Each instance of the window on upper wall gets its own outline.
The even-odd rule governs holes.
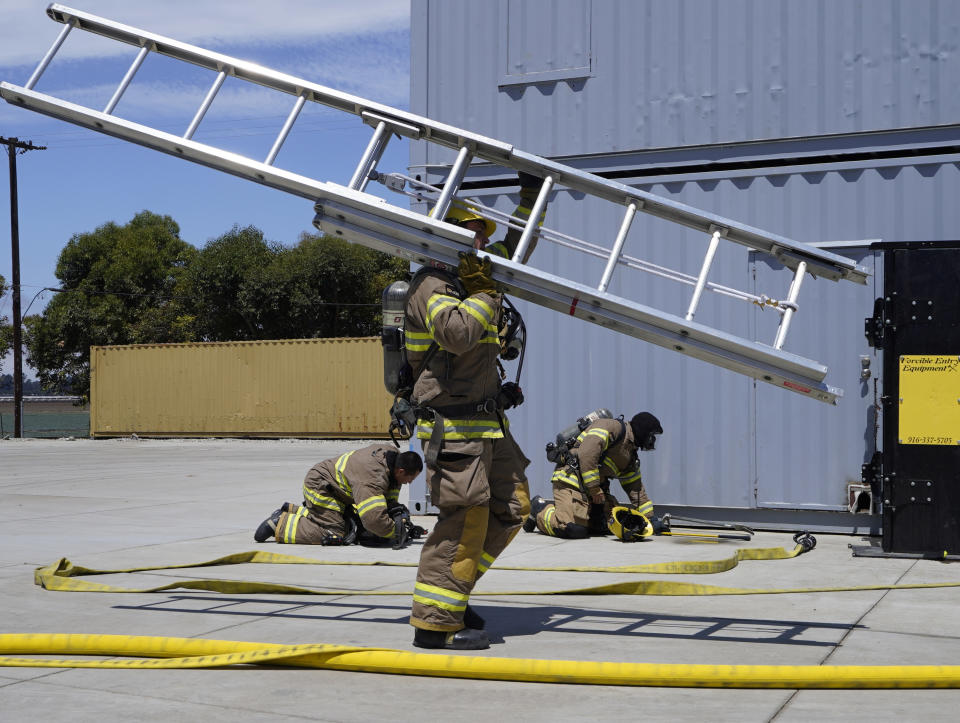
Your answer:
[[[500,0],[500,39],[505,49],[503,69],[499,82],[499,88],[521,85],[581,79],[593,77],[591,34],[592,0]]]

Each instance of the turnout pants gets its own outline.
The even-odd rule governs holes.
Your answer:
[[[317,508],[307,502],[292,513],[283,513],[279,519],[275,535],[276,543],[297,544],[323,544],[327,538],[333,535],[341,537],[346,534],[346,526],[343,516],[334,510]]]
[[[616,499],[605,490],[605,500],[602,512],[596,519],[591,520],[591,501],[583,492],[566,484],[556,483],[553,486],[554,500],[552,505],[548,505],[539,512],[536,519],[537,528],[541,533],[552,536],[565,537],[565,532],[568,525],[575,524],[586,528],[593,534],[606,534],[606,521],[612,509],[617,503]]]
[[[528,485],[524,470],[530,463],[507,429],[503,439],[445,440],[435,466],[427,468],[427,479],[433,504],[439,509],[438,521],[423,545],[414,593],[410,623],[417,628],[441,631],[455,631],[464,628],[463,616],[470,595],[476,583],[516,534],[530,509]],[[423,440],[425,457],[429,451],[430,440]]]
[[[345,503],[330,494],[336,483],[331,478],[322,465],[316,465],[308,471],[303,484],[304,503],[295,512],[281,514],[275,534],[276,542],[290,544],[324,544],[328,537],[334,535],[342,537],[346,532],[346,524],[343,514]]]

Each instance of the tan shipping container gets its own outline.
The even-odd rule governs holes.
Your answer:
[[[113,346],[91,347],[90,433],[92,437],[137,436],[168,437],[268,437],[379,438],[388,436],[388,412],[392,399],[384,389],[382,352],[379,337]]]

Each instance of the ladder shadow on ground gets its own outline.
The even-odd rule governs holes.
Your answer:
[[[485,604],[473,604],[474,609],[485,618],[492,643],[544,632],[599,636],[628,636],[646,639],[666,639],[834,647],[847,632],[865,627],[854,624],[771,619],[681,615],[567,607],[551,605],[525,607]],[[116,605],[114,609],[160,612],[224,615],[254,618],[322,620],[371,623],[408,624],[410,608],[407,604],[372,604],[341,602],[310,602],[256,598],[190,595],[175,595],[165,599],[139,605]]]

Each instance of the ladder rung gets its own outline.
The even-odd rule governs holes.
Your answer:
[[[222,86],[226,78],[227,74],[225,70],[221,70],[217,76],[200,107],[195,115],[183,137],[188,140],[192,138],[202,120]]]
[[[60,48],[72,29],[76,24],[76,20],[72,19],[67,22],[55,41],[24,86],[28,89],[32,89],[36,84],[49,64]]]
[[[516,149],[512,145],[420,116],[383,105],[257,65],[57,4],[48,7],[48,16],[60,22],[77,21],[82,29],[137,46],[153,42],[155,52],[217,71],[230,66],[235,77],[296,96],[306,94],[309,100],[359,115],[365,112],[373,112],[423,130],[423,135],[432,142],[451,148],[470,147],[473,156],[542,176],[551,175],[556,183],[624,205],[636,200],[643,201],[643,212],[710,234],[711,225],[728,229],[727,239],[774,256],[788,268],[795,269],[800,261],[805,261],[810,274],[833,280],[846,279],[865,284],[869,275],[867,269],[844,257],[707,212]]]
[[[607,289],[615,269],[620,259],[625,241],[636,213],[641,202],[637,201],[628,202],[625,215],[620,227],[599,285],[598,290],[602,292]]]
[[[272,165],[278,153],[289,134],[306,101],[305,95],[300,95],[297,99],[294,105],[264,162],[266,165]]]
[[[369,143],[348,185],[352,189],[363,191],[368,183],[370,171],[375,169],[386,147],[390,132],[387,127],[386,121],[380,121],[376,127]]]
[[[445,217],[453,199],[461,184],[472,157],[470,150],[466,146],[462,146],[459,150],[457,158],[452,168],[442,191],[431,212],[431,216],[442,221]]]
[[[526,265],[490,255],[495,277],[511,295],[682,353],[821,401],[835,403],[843,391],[823,383],[827,369],[820,364],[757,342],[748,341],[675,316],[550,275]],[[398,254],[415,263],[440,262],[456,268],[459,252],[472,243],[472,234],[460,228],[394,206],[378,206],[368,195],[348,195],[350,190],[327,183],[327,197],[317,203],[314,224],[318,229],[384,252]]]
[[[149,45],[144,45],[140,50],[103,112],[106,114],[111,114],[124,93],[150,51]]]

